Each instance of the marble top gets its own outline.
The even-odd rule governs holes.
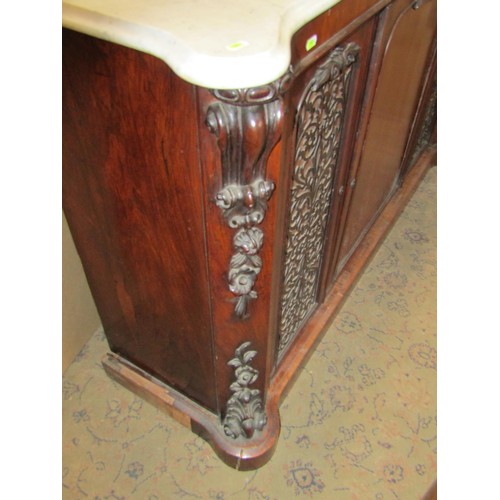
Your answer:
[[[302,26],[342,0],[63,0],[63,26],[99,38],[151,54],[163,60],[182,78],[194,84],[206,87],[223,89],[253,87],[274,81],[285,73],[290,63],[290,41],[293,34]]]

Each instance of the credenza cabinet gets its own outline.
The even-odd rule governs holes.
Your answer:
[[[291,41],[291,67],[278,80],[253,88],[211,89],[186,82],[156,57],[69,29],[63,29],[63,200],[65,213],[108,339],[110,352],[102,364],[111,376],[209,441],[221,458],[233,468],[258,468],[270,458],[279,436],[279,404],[311,350],[376,247],[435,156],[436,88],[436,1],[343,0],[299,29]]]

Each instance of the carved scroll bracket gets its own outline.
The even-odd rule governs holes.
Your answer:
[[[210,91],[218,100],[209,106],[206,117],[206,124],[210,132],[216,136],[221,156],[222,178],[222,187],[215,196],[215,203],[221,210],[226,223],[233,229],[237,230],[233,238],[234,253],[230,260],[228,276],[228,288],[236,296],[235,315],[240,318],[248,318],[248,302],[258,296],[253,287],[262,266],[262,260],[258,254],[263,244],[264,233],[258,226],[264,219],[268,202],[275,187],[274,183],[266,178],[266,166],[269,155],[280,138],[283,113],[281,95],[292,77],[288,74],[279,81],[262,87],[250,89],[218,90]]]
[[[230,388],[233,393],[227,404],[226,415],[223,422],[223,426],[225,434],[234,439],[240,437],[247,438],[251,438],[256,430],[262,430],[267,421],[263,406],[262,400],[258,389],[251,389],[249,386],[253,384],[258,378],[258,371],[249,365],[258,352],[251,350],[247,350],[251,343],[246,341],[238,347],[235,352],[235,357],[227,363],[235,369],[236,380],[231,384]]]

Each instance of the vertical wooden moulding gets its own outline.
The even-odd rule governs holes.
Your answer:
[[[211,282],[211,300],[214,326],[215,368],[218,385],[218,406],[223,428],[228,440],[234,440],[244,447],[253,446],[265,435],[269,443],[276,442],[279,432],[279,419],[276,408],[266,406],[266,396],[274,353],[274,340],[269,336],[270,310],[270,297],[276,205],[275,191],[280,167],[280,140],[283,114],[281,94],[283,79],[276,83],[254,89],[233,90],[225,91],[198,89],[199,132],[205,199],[208,263]],[[242,407],[238,401],[245,400]]]

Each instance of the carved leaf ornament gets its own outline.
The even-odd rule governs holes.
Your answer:
[[[243,319],[247,314],[247,305],[250,300],[257,297],[257,292],[253,289],[255,281],[262,267],[262,261],[258,253],[262,246],[264,237],[262,230],[254,226],[262,222],[267,206],[267,202],[274,189],[274,183],[258,180],[251,185],[245,186],[228,186],[218,193],[216,203],[223,210],[223,214],[229,226],[238,230],[233,237],[234,253],[230,260],[228,276],[229,290],[236,295],[235,315]]]
[[[247,438],[251,438],[256,430],[262,430],[267,421],[263,408],[262,400],[258,389],[252,389],[248,387],[258,379],[258,371],[249,365],[257,353],[255,350],[247,350],[251,343],[246,341],[238,347],[235,352],[236,356],[227,363],[235,369],[236,381],[230,385],[230,389],[233,393],[232,397],[228,400],[226,414],[223,423],[224,432],[228,436],[234,439],[240,437]]]

